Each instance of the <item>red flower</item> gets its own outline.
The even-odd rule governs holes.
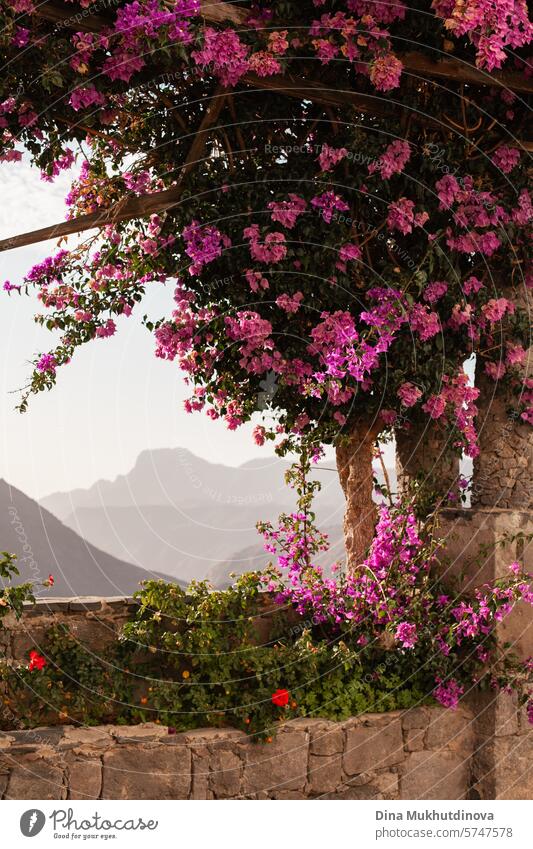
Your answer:
[[[290,696],[288,690],[284,689],[277,689],[272,695],[271,699],[273,704],[279,707],[286,707],[289,701]]]
[[[54,585],[55,581],[53,574],[49,574],[48,579],[43,582],[43,585],[48,587],[52,587]]]
[[[32,671],[36,669],[41,671],[46,664],[46,659],[33,649],[29,654],[30,661],[29,664],[29,670]]]

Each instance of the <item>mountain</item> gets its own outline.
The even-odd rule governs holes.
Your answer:
[[[283,472],[288,465],[278,458],[248,462],[237,468],[211,463],[184,449],[169,449],[145,450],[139,456],[132,470],[126,475],[120,475],[114,481],[100,480],[89,488],[57,493],[41,499],[41,505],[63,520],[81,508],[134,507],[141,505],[173,506],[191,508],[208,504],[238,505],[247,502],[242,499],[253,496],[255,504],[264,499],[290,504],[291,498],[284,485]]]
[[[289,512],[295,508],[294,492],[283,482],[288,463],[277,457],[259,458],[234,467],[211,463],[182,448],[142,451],[131,471],[111,481],[102,479],[89,488],[54,494],[42,499],[41,503],[71,528],[94,545],[116,557],[142,567],[153,564],[160,570],[182,580],[210,577],[216,585],[225,584],[230,571],[240,572],[250,567],[262,568],[270,561],[255,527],[257,521],[275,521],[280,512]],[[313,469],[313,475],[323,483],[314,505],[319,527],[332,530],[333,559],[343,558],[341,525],[344,511],[344,499],[335,469],[326,461]]]
[[[215,588],[226,588],[231,582],[230,573],[241,574],[248,571],[254,571],[262,569],[273,559],[272,555],[266,553],[260,542],[234,553],[232,557],[215,564],[206,575]],[[321,528],[328,536],[330,547],[326,552],[320,552],[313,562],[324,569],[325,574],[331,575],[331,567],[336,561],[343,562],[345,557],[343,530],[341,524],[336,526]]]
[[[129,595],[139,588],[140,580],[152,577],[169,580],[169,576],[158,572],[151,572],[149,568],[140,568],[101,550],[83,539],[49,512],[19,490],[0,478],[0,549],[16,554],[20,576],[15,582],[36,581],[36,595],[48,598],[85,595],[94,596],[103,595],[108,596]],[[44,589],[40,584],[52,573],[56,582],[52,590]]]

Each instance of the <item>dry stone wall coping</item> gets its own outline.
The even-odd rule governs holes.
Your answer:
[[[367,714],[338,723],[320,719],[295,719],[282,726],[271,744],[257,743],[240,731],[229,728],[210,728],[171,734],[166,727],[153,723],[134,726],[113,725],[93,727],[62,726],[4,733],[0,735],[0,789],[4,799],[416,799],[463,799],[472,797],[474,740],[472,714],[467,708],[452,712],[440,707],[422,707],[407,711],[396,711],[385,714]],[[420,740],[413,750],[414,734]]]

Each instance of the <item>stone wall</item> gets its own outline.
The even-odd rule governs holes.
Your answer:
[[[335,799],[454,799],[476,798],[474,783],[475,724],[469,711],[464,709],[453,712],[439,707],[422,707],[408,711],[364,715],[339,724],[322,720],[293,720],[285,724],[271,743],[255,743],[240,731],[229,729],[202,729],[173,735],[160,725],[82,727],[66,726],[0,734],[0,791],[4,799]]]
[[[15,660],[27,660],[29,651],[33,649],[45,648],[45,633],[54,625],[63,625],[68,627],[74,637],[94,651],[102,651],[115,640],[123,624],[131,617],[137,606],[131,597],[98,598],[84,597],[67,599],[53,598],[37,599],[36,604],[24,603],[24,615],[17,621],[12,613],[3,619],[3,629],[0,629],[0,655]]]
[[[446,541],[444,579],[459,578],[461,588],[470,592],[485,583],[492,583],[499,578],[509,575],[509,565],[517,559],[529,573],[533,573],[533,511],[493,508],[447,509],[442,511],[440,532]],[[497,627],[497,634],[502,644],[510,643],[513,651],[524,659],[533,655],[533,607],[527,604],[519,604]]]
[[[449,491],[456,489],[459,476],[459,458],[451,452],[448,437],[436,429],[432,422],[425,422],[423,426],[412,426],[408,431],[400,428],[396,430],[396,468],[399,494],[407,494],[413,480],[417,480],[428,488],[436,491],[440,497],[446,496]]]
[[[480,411],[477,420],[478,439],[480,452],[474,463],[474,485],[472,491],[472,505],[477,506],[486,506],[521,510],[533,509],[533,431],[531,426],[519,419],[512,419],[507,414],[508,401],[495,393],[495,383],[483,376],[476,381],[481,385],[482,395],[478,404]]]

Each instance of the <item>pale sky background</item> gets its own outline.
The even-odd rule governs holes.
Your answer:
[[[19,395],[10,393],[24,385],[31,371],[27,361],[37,352],[50,350],[55,344],[55,335],[32,322],[40,306],[35,296],[24,297],[0,291],[0,336],[2,351],[0,382],[1,438],[0,477],[37,499],[54,491],[89,486],[99,478],[111,479],[130,470],[142,449],[162,447],[184,447],[213,462],[238,465],[254,457],[272,455],[271,444],[260,449],[252,442],[252,424],[233,432],[202,414],[185,414],[182,401],[188,394],[177,365],[161,361],[154,356],[154,339],[139,321],[145,311],[159,317],[169,312],[172,302],[172,285],[165,287],[153,287],[137,314],[118,322],[117,334],[113,338],[96,340],[78,351],[72,363],[60,370],[55,389],[32,397],[28,412],[22,415],[15,410]],[[24,163],[0,165],[1,206],[0,211],[0,239],[64,220],[66,209],[64,202],[73,173],[62,174],[52,184],[41,181],[39,171]],[[17,284],[26,270],[55,249],[54,241],[0,253],[0,288],[6,278]]]

